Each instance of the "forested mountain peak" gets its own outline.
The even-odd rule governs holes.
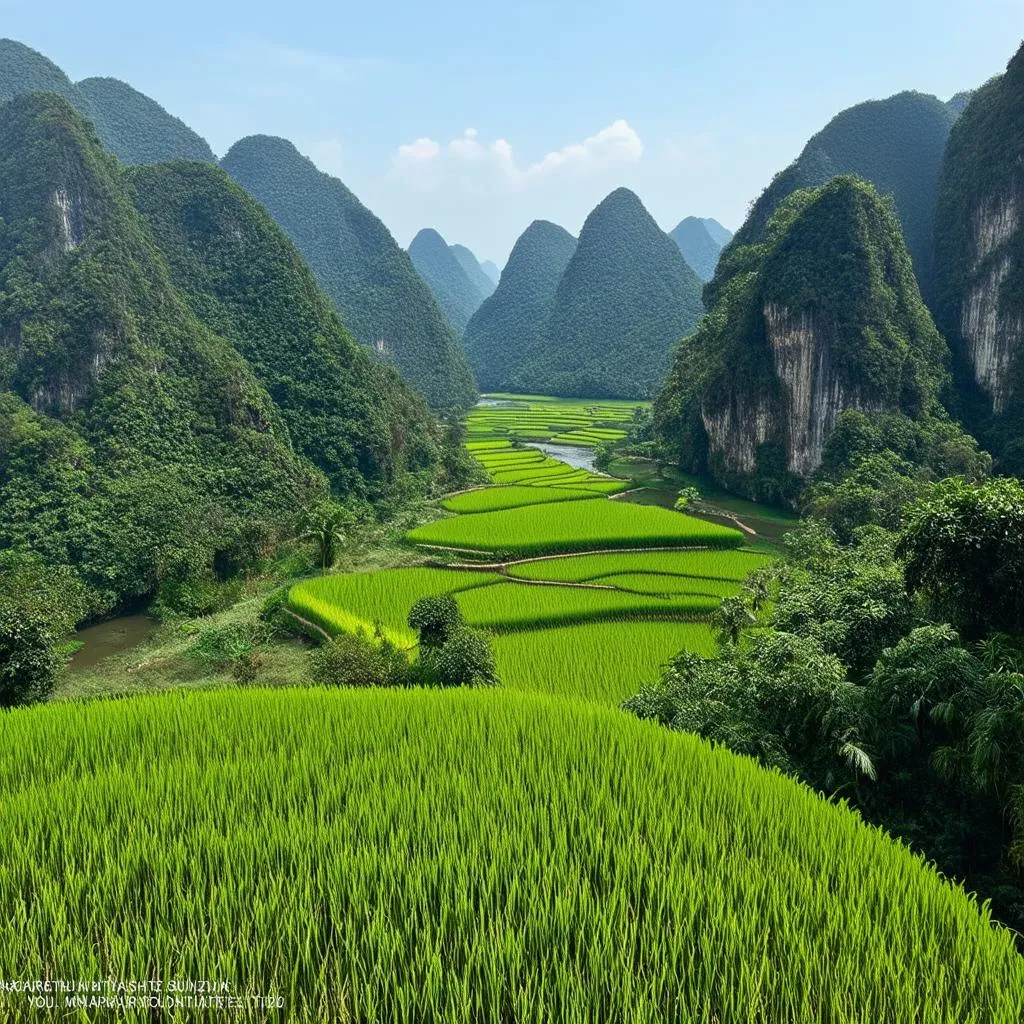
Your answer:
[[[685,468],[711,474],[732,488],[773,501],[789,498],[821,462],[823,449],[841,413],[852,408],[867,413],[901,413],[918,420],[942,413],[937,399],[948,381],[948,350],[922,302],[895,213],[870,184],[851,176],[838,176],[820,188],[799,190],[783,201],[767,223],[762,240],[750,245],[735,243],[725,252],[720,273],[726,282],[715,291],[715,303],[695,334],[680,345],[655,407],[660,433]]]
[[[527,353],[545,338],[548,324],[558,283],[575,249],[576,239],[565,229],[548,221],[534,220],[516,241],[494,293],[484,301],[467,325],[464,342],[467,357],[482,388],[489,390],[508,390]]]
[[[602,200],[585,221],[576,248],[558,284],[546,335],[527,354],[523,365],[512,377],[521,390],[556,394],[638,398],[651,395],[664,372],[673,346],[694,328],[702,312],[700,279],[684,260],[677,245],[657,225],[634,192],[620,187]]]
[[[53,92],[65,98],[92,123],[103,146],[126,164],[148,164],[174,159],[186,159],[214,162],[215,158],[207,143],[179,119],[171,115],[160,105],[125,83],[113,78],[88,78],[74,85],[62,70],[42,55],[18,42],[4,38],[0,43],[0,102],[37,91]]]
[[[408,252],[415,268],[430,289],[447,320],[460,338],[471,317],[486,296],[468,275],[458,257],[440,234],[435,229],[425,228],[418,232],[410,245]]]
[[[383,223],[355,197],[341,181],[319,170],[287,140],[258,134],[238,141],[222,160],[223,169],[265,207],[304,256],[317,279],[357,341],[374,349],[380,356],[393,362],[401,373],[435,408],[464,407],[474,400],[476,388],[455,336],[428,288]]]
[[[872,183],[881,195],[892,195],[922,292],[929,293],[931,273],[931,244],[934,209],[939,168],[950,129],[957,116],[957,110],[934,96],[907,90],[885,99],[863,102],[841,112],[809,140],[796,161],[776,175],[754,204],[732,244],[743,247],[762,239],[771,215],[783,200],[797,189],[820,186],[836,175],[854,174]]]
[[[127,170],[103,150],[90,125],[58,95],[36,92],[0,106],[0,509],[0,547],[34,551],[53,565],[71,565],[83,576],[96,611],[172,588],[206,585],[217,574],[250,564],[292,526],[300,509],[327,494],[327,473],[337,495],[375,497],[412,472],[433,473],[438,457],[433,424],[421,399],[354,345],[294,249],[261,208],[214,166],[189,162]]]

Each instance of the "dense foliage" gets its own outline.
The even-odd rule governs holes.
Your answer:
[[[381,221],[338,180],[320,171],[287,140],[254,135],[235,144],[221,162],[225,170],[267,209],[305,258],[319,283],[357,341],[372,348],[395,364],[404,378],[436,408],[469,406],[476,397],[475,385],[453,333],[427,287]]]
[[[884,100],[864,102],[841,112],[810,140],[794,163],[776,175],[752,207],[749,216],[735,236],[734,245],[742,248],[764,240],[772,215],[787,197],[797,190],[822,186],[835,175],[854,174],[872,183],[881,195],[891,195],[922,291],[929,295],[932,257],[932,235],[937,179],[946,141],[958,110],[932,96],[914,92],[902,92]],[[734,272],[734,264],[721,265],[716,279],[719,284]]]
[[[417,272],[430,289],[447,321],[461,339],[472,315],[480,306],[487,294],[493,291],[493,287],[482,290],[477,282],[471,280],[460,259],[438,232],[432,229],[422,229],[415,237],[409,247],[408,253]],[[483,275],[477,266],[478,275]]]
[[[848,544],[840,544],[829,528],[814,520],[789,538],[790,560],[775,568],[769,624],[727,643],[719,660],[681,652],[659,682],[626,703],[630,710],[678,729],[695,732],[796,775],[826,793],[842,793],[854,800],[864,815],[910,841],[947,872],[994,901],[998,914],[1018,929],[1024,921],[1024,889],[1018,872],[1024,860],[1024,758],[1024,610],[1020,601],[1024,586],[1024,489],[1016,481],[996,480],[974,485],[956,477],[925,488],[905,512],[899,533],[872,526],[855,529]]]
[[[712,236],[703,220],[690,216],[681,221],[669,234],[679,247],[687,263],[704,282],[710,281],[713,277],[723,245]]]
[[[677,245],[657,226],[634,193],[620,188],[603,200],[587,218],[575,250],[558,284],[545,335],[533,343],[509,376],[514,391],[560,395],[635,398],[650,397],[664,374],[673,346],[693,329],[703,311],[700,279],[684,260]]]
[[[666,452],[686,470],[710,474],[727,486],[764,500],[793,501],[801,486],[796,428],[811,438],[827,432],[827,415],[836,420],[848,408],[894,413],[921,422],[945,417],[939,398],[949,386],[948,350],[922,303],[894,213],[869,184],[851,177],[838,177],[819,189],[802,190],[787,198],[772,218],[762,241],[747,246],[737,241],[723,253],[719,279],[706,290],[715,303],[694,334],[678,346],[670,373],[655,402],[656,428]],[[797,407],[797,393],[809,396]]]
[[[517,240],[494,293],[482,303],[467,326],[463,340],[467,358],[483,390],[506,390],[527,352],[543,343],[558,284],[575,250],[576,241],[565,229],[546,221],[534,221]]]
[[[400,483],[408,472],[429,476],[437,467],[439,440],[427,408],[390,367],[379,364],[366,350],[357,346],[319,288],[300,254],[259,204],[216,167],[181,163],[131,171],[129,177],[134,201],[143,214],[170,267],[173,281],[200,320],[231,342],[272,397],[288,428],[294,447],[327,475],[336,494],[379,497]]]
[[[86,78],[75,85],[76,92],[84,101],[83,112],[92,122],[103,145],[125,164],[152,164],[174,160],[186,160],[215,163],[216,158],[207,142],[179,119],[171,115],[156,102],[125,83],[113,78]]]
[[[56,93],[64,98],[92,123],[103,146],[126,164],[149,164],[169,160],[181,159],[215,162],[215,157],[206,141],[151,99],[114,78],[92,78],[73,84],[63,71],[42,55],[18,42],[0,39],[0,102],[36,91]]]
[[[0,470],[0,548],[36,551],[50,564],[75,566],[88,586],[92,613],[161,594],[167,603],[202,612],[215,584],[267,555],[280,537],[292,531],[297,514],[326,494],[328,481],[300,452],[314,455],[339,492],[374,498],[407,484],[406,471],[430,476],[438,462],[437,442],[423,403],[356,351],[296,254],[258,207],[213,168],[193,165],[125,172],[102,149],[86,121],[53,94],[35,94],[0,107]],[[169,245],[166,259],[150,227]],[[131,204],[134,197],[147,210],[149,221]]]
[[[500,274],[494,264],[488,261],[484,264],[480,263],[473,252],[468,247],[458,244],[453,244],[448,247],[459,263],[468,278],[481,297],[481,302],[493,293],[497,285],[497,281]]]
[[[950,135],[942,166],[935,229],[936,317],[955,353],[965,417],[1006,473],[1024,474],[1024,360],[1020,327],[1024,316],[1024,197],[1021,163],[1024,158],[1024,45],[1009,62],[1005,75],[996,77],[974,93]],[[964,318],[972,305],[989,323],[974,326],[974,346],[964,335]]]

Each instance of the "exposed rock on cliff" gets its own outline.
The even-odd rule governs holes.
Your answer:
[[[732,248],[730,281],[718,292],[716,304],[692,337],[678,346],[671,371],[655,402],[656,423],[663,442],[687,470],[713,474],[721,483],[760,499],[788,500],[821,463],[823,448],[843,411],[902,412],[917,416],[938,408],[937,396],[946,376],[947,348],[922,303],[896,217],[870,185],[852,177],[838,177],[819,189],[800,190],[782,204],[768,223],[763,243]]]
[[[1005,73],[975,92],[950,137],[942,169],[936,219],[936,292],[939,323],[955,349],[967,392],[974,389],[973,423],[1008,471],[1024,471],[1024,360],[1019,357],[1024,346],[1024,46],[1010,62]]]

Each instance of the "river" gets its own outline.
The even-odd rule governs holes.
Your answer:
[[[73,655],[68,667],[71,672],[80,671],[91,668],[107,657],[132,649],[155,635],[161,624],[155,618],[142,614],[133,614],[110,619],[82,629],[75,634],[75,639],[84,645]]]

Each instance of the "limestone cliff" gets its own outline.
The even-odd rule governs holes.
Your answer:
[[[721,483],[755,497],[787,501],[820,464],[826,442],[844,411],[921,413],[934,404],[945,375],[946,348],[922,303],[896,217],[868,183],[843,176],[818,189],[800,190],[783,204],[768,224],[764,242],[732,250],[732,275],[703,324],[677,350],[671,372],[655,403],[656,419],[662,442],[687,470],[714,475]]]
[[[1024,46],[1010,62],[1004,75],[992,80],[974,94],[950,136],[941,174],[935,238],[935,261],[939,322],[950,341],[962,367],[964,389],[975,393],[974,424],[998,457],[1011,447],[1018,447],[1024,416],[1021,351],[1024,347]],[[1022,465],[1003,467],[1019,471]]]

